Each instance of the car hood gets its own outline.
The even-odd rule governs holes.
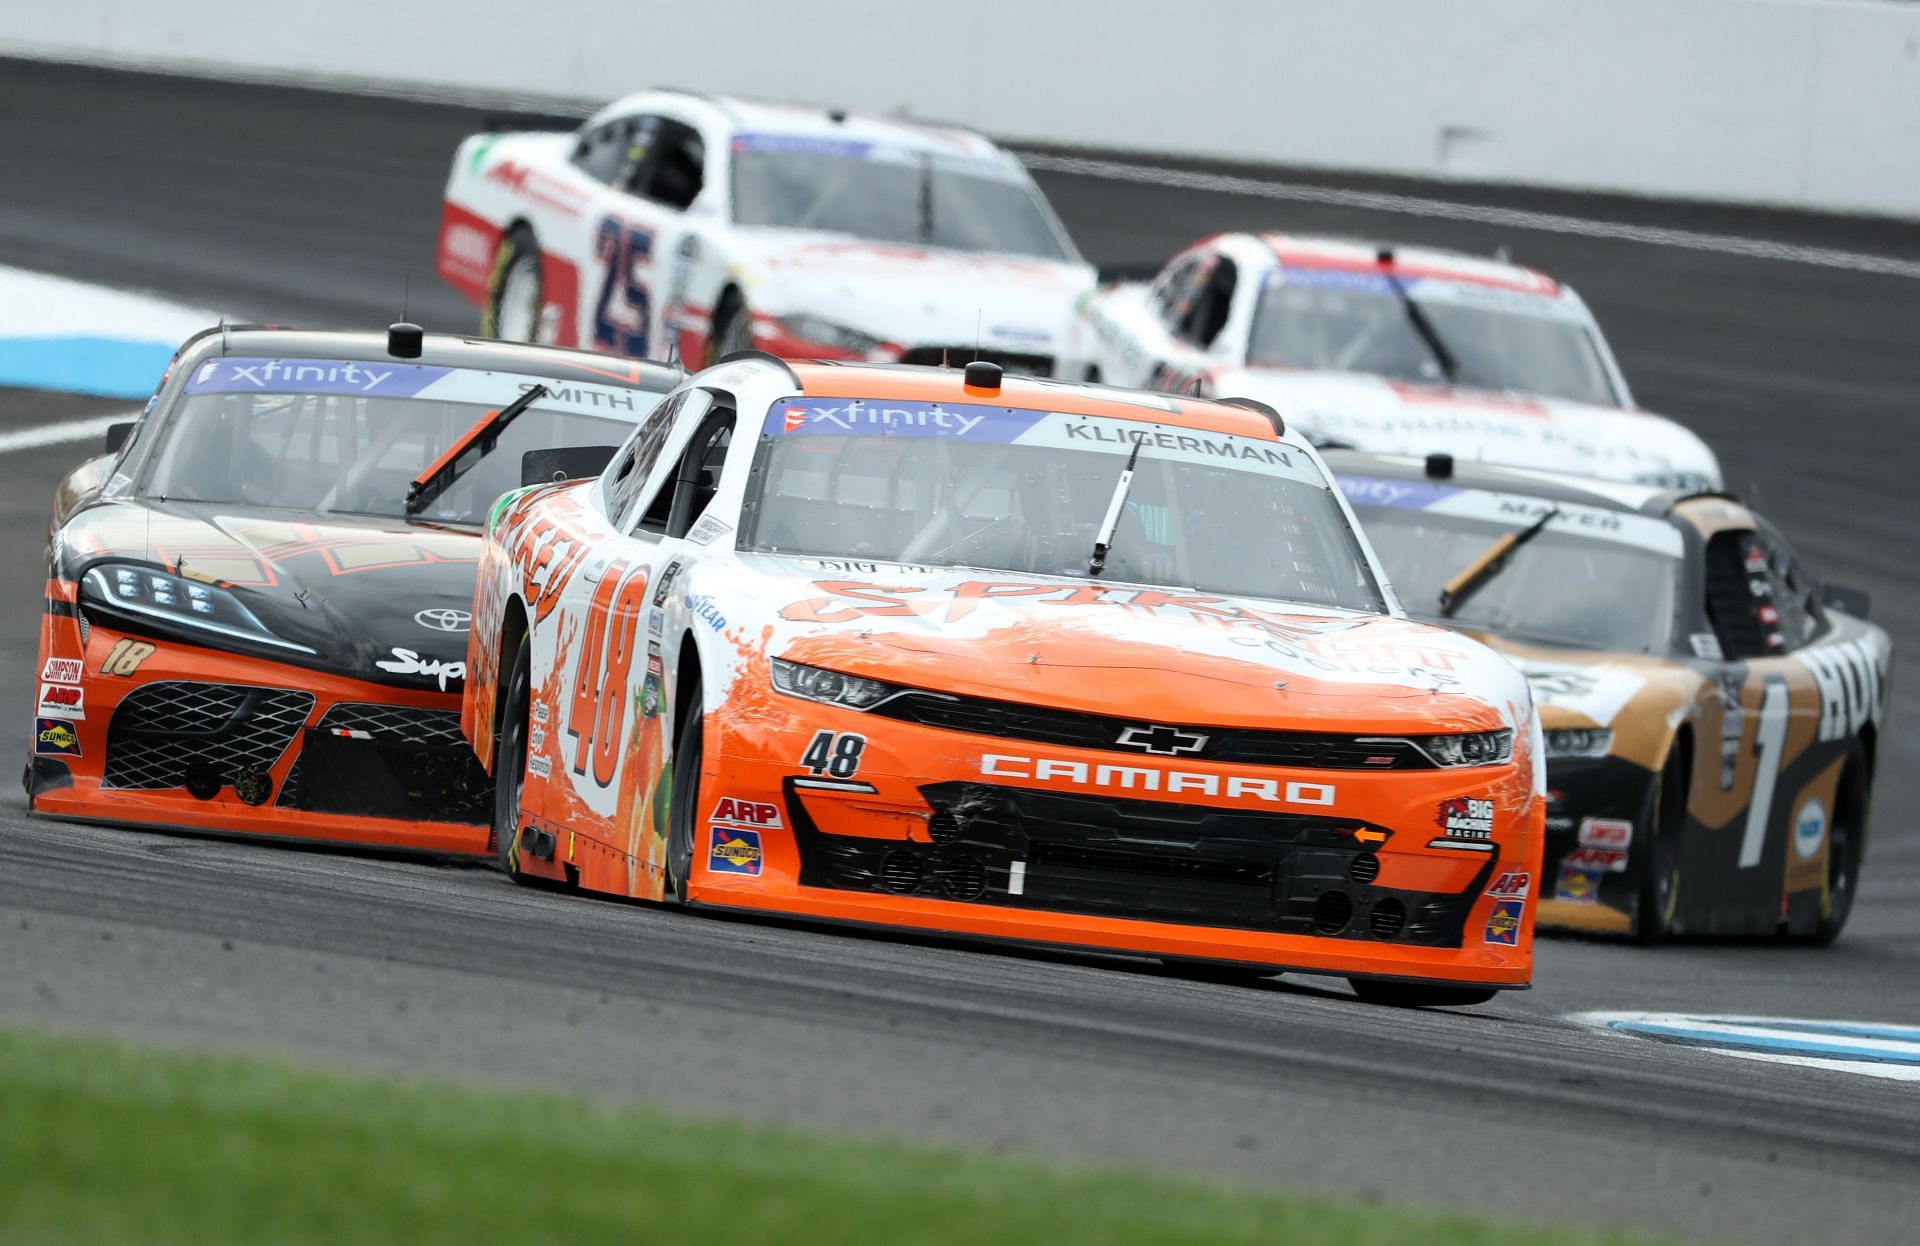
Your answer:
[[[768,655],[923,689],[1167,723],[1391,733],[1420,733],[1525,728],[1532,714],[1525,684],[1511,665],[1469,637],[1402,618],[1357,614],[1169,589],[969,569],[911,567],[748,555],[705,591],[728,620],[766,619],[769,626],[738,631],[745,644],[764,637]]]
[[[75,514],[57,535],[56,555],[63,577],[76,578],[101,560],[122,560],[161,568],[227,589],[278,637],[315,650],[311,655],[267,648],[260,653],[370,681],[458,691],[462,685],[479,539],[478,533],[373,517],[329,516],[224,504],[125,500],[94,505]],[[255,649],[191,627],[141,624],[218,648]]]
[[[811,313],[905,348],[932,346],[973,347],[1012,353],[1055,354],[1077,300],[1095,286],[1095,272],[1089,265],[857,241],[836,236],[780,230],[757,230],[741,235],[754,276],[747,299],[756,311],[780,315]]]
[[[1217,395],[1255,398],[1275,407],[1291,426],[1319,444],[1344,446],[1373,453],[1417,456],[1444,451],[1461,460],[1572,473],[1636,483],[1716,488],[1723,481],[1716,457],[1700,438],[1672,420],[1648,413],[1545,398],[1395,381],[1370,375],[1250,368],[1217,373],[1211,382]]]

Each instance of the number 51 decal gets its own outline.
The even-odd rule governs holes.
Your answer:
[[[651,266],[653,233],[628,225],[611,215],[601,221],[596,232],[595,255],[606,271],[594,314],[594,342],[595,348],[635,358],[646,358],[650,334],[651,316],[650,296],[646,284],[637,277],[635,270]]]

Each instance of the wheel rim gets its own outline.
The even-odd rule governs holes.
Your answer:
[[[533,256],[520,256],[513,261],[503,279],[498,301],[497,336],[503,339],[532,342],[539,309],[538,268]]]

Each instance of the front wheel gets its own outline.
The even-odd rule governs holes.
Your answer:
[[[752,316],[738,291],[728,290],[723,296],[714,313],[709,332],[705,362],[709,367],[731,354],[753,348]]]
[[[1681,881],[1680,842],[1686,819],[1687,773],[1682,751],[1676,742],[1652,788],[1641,821],[1645,829],[1636,900],[1633,931],[1634,939],[1644,947],[1662,943],[1673,931]]]
[[[521,225],[508,232],[501,240],[490,276],[482,324],[482,335],[506,340],[529,342],[537,341],[543,297],[540,249],[531,231]]]
[[[668,882],[673,892],[684,905],[690,898],[690,877],[694,860],[700,771],[703,763],[704,717],[698,686],[689,695],[690,709],[676,739],[669,796]]]
[[[496,864],[517,883],[530,881],[519,869],[521,809],[527,762],[527,729],[530,707],[531,646],[523,637],[514,656],[507,685],[505,704],[495,752],[495,797],[492,824]]]
[[[1355,978],[1348,981],[1361,1001],[1373,1004],[1405,1008],[1444,1007],[1470,1007],[1490,1002],[1498,992],[1494,989],[1473,987],[1454,987],[1417,983]]]

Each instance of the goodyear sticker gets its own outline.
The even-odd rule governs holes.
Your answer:
[[[80,756],[82,752],[77,734],[69,723],[60,718],[36,718],[34,749],[35,755]]]
[[[760,876],[762,865],[762,847],[758,832],[732,827],[711,827],[712,836],[709,863],[710,871],[717,873],[752,876]]]
[[[1483,938],[1488,945],[1517,946],[1524,906],[1524,900],[1500,900],[1494,904],[1488,918]]]

